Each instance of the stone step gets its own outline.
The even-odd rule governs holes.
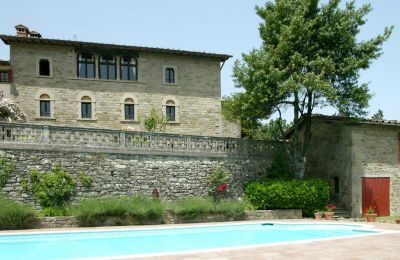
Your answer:
[[[342,208],[336,208],[334,212],[334,218],[350,218],[351,216],[350,212]]]

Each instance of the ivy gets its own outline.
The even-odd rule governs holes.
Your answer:
[[[5,153],[0,159],[0,189],[5,187],[14,169],[14,163],[12,162],[8,162],[7,160],[7,156]]]
[[[83,172],[80,172],[79,177],[79,179],[83,187],[86,187],[84,188],[88,189],[92,188],[92,184],[93,180],[91,176],[87,175]]]

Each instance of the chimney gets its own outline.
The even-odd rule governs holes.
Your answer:
[[[40,33],[35,31],[31,31],[29,34],[30,37],[35,38],[41,38],[42,37]]]
[[[28,27],[25,26],[21,24],[19,24],[15,26],[17,32],[17,36],[20,37],[28,37],[29,31]]]

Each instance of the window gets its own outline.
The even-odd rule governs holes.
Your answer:
[[[51,107],[50,96],[46,94],[42,94],[40,97],[39,104],[40,102],[40,117],[51,117]]]
[[[99,78],[102,79],[115,80],[116,78],[116,72],[115,57],[109,56],[101,56],[99,59]]]
[[[124,102],[124,108],[125,120],[133,120],[135,119],[134,106],[135,106],[134,103],[133,99],[129,98],[127,98]]]
[[[174,68],[171,68],[169,67],[165,69],[165,83],[175,83],[175,72]]]
[[[36,76],[41,77],[51,77],[53,76],[52,59],[51,57],[45,56],[36,56]]]
[[[54,114],[54,109],[55,104],[54,95],[51,90],[43,88],[38,90],[35,95],[36,108],[35,111],[35,118],[41,120],[39,119],[53,120],[55,119]]]
[[[8,73],[7,71],[0,71],[0,82],[9,82]]]
[[[172,122],[176,121],[175,114],[175,106],[166,106],[166,115],[167,121],[174,121]]]
[[[50,76],[50,63],[48,59],[40,59],[39,62],[39,76]]]
[[[138,100],[133,94],[129,93],[127,93],[121,97],[120,103],[121,105],[121,116],[120,118],[122,122],[127,121],[137,121],[137,114]]]
[[[92,105],[91,98],[87,96],[83,96],[81,100],[81,118],[84,119],[91,119],[92,117]]]
[[[127,80],[136,81],[137,79],[137,62],[136,58],[128,57],[122,57],[120,60],[120,79],[123,80]]]
[[[81,54],[79,55],[78,56],[78,68],[77,73],[79,78],[95,78],[95,60],[93,55],[89,54]]]
[[[179,104],[176,98],[172,96],[165,96],[162,101],[163,113],[168,123],[179,123]]]

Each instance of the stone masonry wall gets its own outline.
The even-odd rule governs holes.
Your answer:
[[[66,126],[123,129],[144,131],[143,122],[153,108],[161,114],[163,109],[162,102],[164,97],[173,96],[179,104],[178,111],[179,122],[168,124],[166,133],[186,134],[208,136],[219,136],[240,137],[240,127],[236,124],[223,124],[221,117],[220,61],[216,59],[200,57],[178,56],[174,55],[139,53],[138,64],[138,81],[86,79],[77,78],[76,74],[77,64],[77,54],[73,47],[53,46],[29,44],[13,44],[11,48],[11,65],[14,72],[14,82],[12,91],[16,96],[20,106],[28,116],[28,122],[33,123]],[[78,115],[78,97],[83,91],[90,92],[93,103],[93,114],[95,114],[95,120],[79,120]],[[137,97],[137,121],[124,121],[122,98],[126,95]],[[53,105],[54,117],[50,119],[42,118],[38,115],[38,97],[42,94],[50,95]],[[53,77],[40,77],[36,75],[36,57],[47,57],[52,59]],[[176,66],[176,84],[163,84],[163,70],[164,66]],[[102,54],[99,50],[95,55]]]
[[[400,131],[399,127],[369,126],[361,126],[353,127],[352,132],[352,155],[353,161],[352,166],[353,198],[353,204],[356,211],[362,211],[362,177],[390,177],[390,215],[400,215],[400,179],[399,140],[399,135]]]
[[[329,182],[331,187],[331,198],[334,199],[338,206],[350,211],[351,209],[352,198],[351,175],[351,136],[350,129],[342,124],[334,122],[313,121],[312,126],[312,135],[311,144],[308,157],[307,166],[307,171],[306,175],[323,178]],[[334,177],[339,177],[339,193],[335,193],[334,184]]]
[[[249,180],[258,178],[270,162],[269,155],[264,158],[226,157],[227,158],[169,156],[97,153],[86,153],[59,151],[21,150],[14,149],[2,149],[3,154],[7,154],[8,160],[12,160],[16,167],[6,186],[2,190],[7,196],[16,200],[34,203],[30,195],[22,192],[20,186],[21,180],[26,179],[33,168],[43,171],[48,171],[57,163],[61,164],[62,168],[79,180],[78,176],[82,172],[93,178],[93,187],[88,190],[78,180],[78,187],[74,200],[88,197],[115,196],[137,194],[151,195],[153,189],[159,189],[161,199],[173,200],[193,196],[206,196],[208,191],[207,178],[215,167],[221,166],[231,171],[233,175],[232,184],[229,189],[231,197],[241,197],[243,190],[243,184]]]

